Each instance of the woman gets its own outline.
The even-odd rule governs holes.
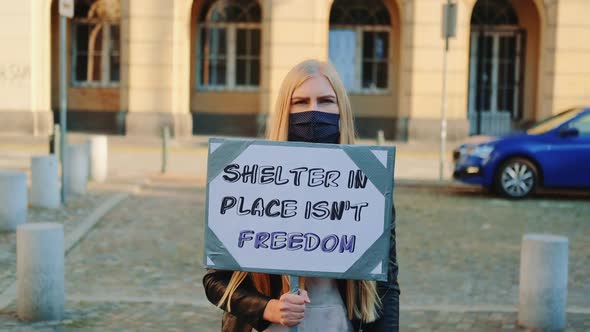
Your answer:
[[[390,253],[390,261],[387,282],[340,280],[320,278],[301,278],[299,286],[302,290],[300,294],[289,293],[288,277],[284,276],[255,273],[209,270],[203,278],[204,287],[209,301],[225,310],[221,331],[288,331],[288,327],[299,326],[301,332],[312,328],[327,332],[370,331],[389,332],[398,331],[399,303],[399,287],[397,281],[397,265],[395,243],[395,213],[394,209]],[[276,108],[269,130],[268,139],[278,141],[298,141],[339,144],[354,144],[354,128],[351,106],[344,86],[333,66],[326,62],[307,60],[295,66],[287,75],[282,83],[277,99]]]

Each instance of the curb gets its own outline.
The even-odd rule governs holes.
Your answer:
[[[77,245],[102,218],[110,211],[129,196],[131,193],[119,193],[105,201],[81,222],[71,233],[66,235],[64,249],[66,256],[73,247]]]
[[[482,188],[481,186],[465,184],[456,181],[450,180],[444,180],[424,179],[398,178],[394,180],[394,186],[407,187],[426,187],[449,188],[455,188],[468,189],[479,190]]]

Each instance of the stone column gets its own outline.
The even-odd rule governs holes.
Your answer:
[[[67,151],[65,160],[67,173],[65,174],[66,180],[66,189],[68,193],[81,194],[85,194],[88,180],[89,161],[88,152],[88,148],[86,144],[79,144],[75,145],[67,145]]]
[[[403,47],[408,49],[410,57],[405,70],[409,71],[410,79],[401,84],[410,84],[405,89],[409,90],[408,115],[409,139],[428,140],[436,141],[440,139],[440,126],[442,98],[444,40],[441,36],[442,5],[447,1],[412,1],[406,11],[412,33],[410,38],[405,41]],[[454,140],[466,137],[468,133],[467,108],[468,82],[468,65],[470,22],[470,14],[473,3],[458,1],[457,36],[450,40],[450,45],[448,57],[448,109],[447,113],[448,131],[447,140]]]
[[[100,136],[96,135],[88,139],[89,157],[90,168],[89,166],[90,177],[93,181],[100,182],[106,181],[108,170],[108,145],[107,136]]]
[[[59,164],[56,155],[46,155],[44,156],[36,156],[31,159],[31,204],[36,207],[53,208],[59,208],[61,201],[59,179]]]
[[[175,44],[175,11],[176,1],[146,0],[142,1],[123,1],[122,6],[122,26],[123,42],[127,44],[122,50],[122,80],[128,82],[128,87],[122,90],[122,105],[127,105],[128,113],[126,119],[126,135],[139,135],[160,136],[162,126],[170,126],[173,137],[184,137],[192,135],[192,119],[189,108],[188,100],[178,101],[184,95],[177,92],[177,87],[173,79],[178,77],[176,67],[180,58],[174,55],[179,49]],[[188,34],[183,36],[188,39]]]
[[[17,227],[17,314],[20,319],[29,321],[50,320],[61,320],[63,315],[65,298],[64,277],[64,234],[63,225],[55,223],[31,223]]]
[[[518,322],[525,327],[536,330],[558,331],[564,329],[566,325],[567,288],[568,276],[568,238],[560,236],[533,234],[528,234],[523,237],[521,256]]]
[[[544,110],[544,115],[555,114],[575,106],[586,106],[590,104],[590,95],[587,88],[590,80],[590,63],[588,59],[590,55],[590,26],[588,22],[586,13],[590,11],[590,1],[562,1],[545,1],[547,10],[546,37],[547,41],[545,49],[543,50],[548,62],[545,68],[546,75],[541,86],[543,91],[550,91],[551,95],[545,96],[539,106]]]
[[[53,118],[50,108],[49,59],[49,20],[48,5],[29,1],[9,1],[0,5],[0,32],[0,44],[5,45],[0,55],[0,120],[0,135],[7,134],[38,136],[49,135],[53,125]]]
[[[25,172],[20,172],[0,171],[0,232],[7,231],[15,231],[18,225],[26,223],[27,218],[28,199],[27,196],[27,178]]]

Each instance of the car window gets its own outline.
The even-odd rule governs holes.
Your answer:
[[[587,114],[573,121],[572,122],[569,126],[569,127],[573,127],[578,129],[580,135],[586,136],[586,135],[590,136],[590,114]]]
[[[543,120],[537,123],[527,130],[527,134],[542,134],[547,132],[557,127],[567,121],[577,116],[581,112],[585,109],[574,108],[576,109],[571,109],[558,114]]]

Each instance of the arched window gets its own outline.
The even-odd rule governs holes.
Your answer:
[[[479,0],[474,7],[471,20],[471,25],[474,26],[497,25],[518,25],[518,17],[512,6],[508,0],[495,0],[493,1]]]
[[[198,31],[198,42],[199,48],[197,57],[198,71],[197,87],[201,89],[210,90],[238,90],[257,89],[260,83],[261,17],[261,8],[256,0],[206,0],[200,13]]]
[[[379,92],[387,89],[388,85],[391,21],[389,12],[382,0],[335,0],[332,6],[330,14],[330,28],[329,57],[339,72],[348,90],[354,92]]]
[[[98,87],[109,86],[116,86],[120,79],[120,1],[90,0],[76,0],[74,8],[75,12],[72,21],[72,86],[94,86]]]

